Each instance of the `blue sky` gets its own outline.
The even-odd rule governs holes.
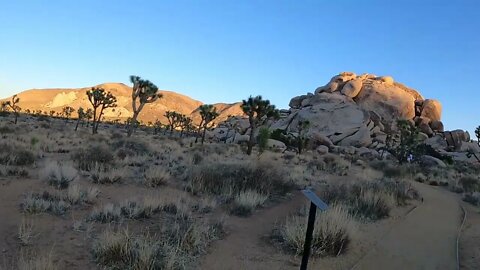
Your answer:
[[[478,125],[480,57],[480,2],[431,0],[417,1],[293,1],[201,1],[132,1],[114,0],[50,1],[32,0],[0,1],[0,96],[4,97],[28,88],[83,87],[106,82],[128,82],[128,76],[134,74],[150,79],[161,88],[176,91],[208,103],[215,102],[235,102],[254,94],[261,94],[281,108],[286,108],[291,97],[313,91],[317,87],[326,83],[334,75],[342,71],[364,72],[392,76],[398,81],[419,90],[425,97],[438,99],[444,104],[443,119],[448,129],[462,128],[471,131]]]

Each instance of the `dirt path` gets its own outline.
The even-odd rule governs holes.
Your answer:
[[[275,222],[279,222],[289,214],[298,210],[305,201],[303,195],[297,190],[291,200],[286,203],[282,203],[262,211],[249,218],[233,217],[228,218],[226,226],[231,233],[224,239],[215,243],[210,254],[207,255],[202,262],[200,269],[216,270],[251,269],[291,269],[296,262],[292,261],[289,265],[285,265],[285,268],[278,268],[279,264],[285,261],[285,255],[280,254],[277,250],[266,242],[265,239],[271,231]]]
[[[440,188],[431,187],[421,184],[413,183],[424,199],[424,203],[420,205],[403,220],[395,225],[365,257],[360,262],[354,269],[358,270],[377,269],[420,269],[425,270],[436,269],[440,270],[457,269],[456,252],[456,239],[462,216],[462,212],[457,198],[454,194]]]

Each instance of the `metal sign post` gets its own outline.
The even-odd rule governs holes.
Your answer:
[[[304,248],[300,270],[307,270],[307,267],[310,254],[312,237],[313,237],[313,233],[316,215],[317,206],[320,210],[324,211],[328,208],[327,204],[322,201],[311,189],[306,189],[301,192],[311,201],[309,212],[306,234],[305,239]]]

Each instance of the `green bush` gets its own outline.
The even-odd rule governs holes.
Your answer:
[[[259,133],[257,138],[260,152],[264,152],[267,149],[268,145],[268,141],[270,137],[270,130],[267,128],[262,127],[262,128],[259,129]]]

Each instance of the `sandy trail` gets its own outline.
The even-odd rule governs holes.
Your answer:
[[[231,233],[224,239],[215,243],[210,253],[203,260],[200,269],[217,270],[249,269],[291,269],[295,262],[292,262],[279,268],[285,261],[285,255],[279,254],[275,248],[267,243],[265,239],[271,231],[275,222],[280,222],[285,216],[298,210],[306,201],[299,191],[295,191],[293,198],[289,202],[279,204],[271,208],[265,209],[249,218],[235,217],[233,216],[229,218],[226,225]]]
[[[456,252],[456,239],[462,216],[462,211],[459,205],[458,199],[454,194],[440,188],[437,188],[417,183],[413,183],[416,188],[424,199],[424,203],[420,205],[403,220],[396,224],[358,264],[354,269],[358,270],[377,269],[389,269],[393,270],[398,269],[414,269],[431,270],[436,269],[440,270],[457,269]]]

